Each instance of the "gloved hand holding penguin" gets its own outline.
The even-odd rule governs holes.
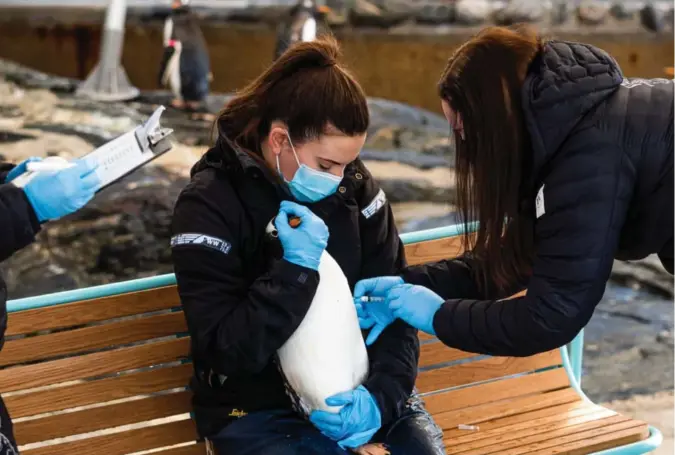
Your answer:
[[[287,382],[297,408],[327,437],[339,442],[340,447],[351,449],[360,455],[376,455],[388,453],[381,444],[367,444],[381,426],[381,414],[375,399],[362,384],[368,374],[368,355],[360,329],[349,284],[339,265],[326,250],[329,234],[326,224],[307,207],[291,201],[282,201],[278,215],[268,227],[268,232],[278,236],[283,248],[283,258],[292,263],[318,271],[322,278],[309,310],[301,324],[278,352],[280,369]],[[296,201],[311,203],[335,193],[342,178],[328,173],[315,170],[300,162],[294,148],[292,149],[299,168],[292,179],[286,182]],[[277,161],[277,171],[282,174]]]

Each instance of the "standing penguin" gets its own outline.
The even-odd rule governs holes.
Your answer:
[[[175,98],[171,103],[173,107],[195,112],[201,110],[209,92],[209,86],[212,75],[210,71],[210,62],[205,40],[201,31],[197,18],[190,10],[189,6],[190,0],[173,0],[171,13],[164,22],[164,51],[159,74],[159,85],[170,88]]]
[[[281,24],[278,32],[274,58],[277,59],[288,47],[297,42],[313,41],[317,35],[317,22],[321,20],[331,10],[326,6],[318,6],[314,0],[301,0],[289,11],[289,19]]]

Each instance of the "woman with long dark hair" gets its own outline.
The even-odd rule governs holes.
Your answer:
[[[192,342],[194,409],[199,434],[209,440],[217,454],[262,455],[344,455],[371,442],[385,444],[392,455],[434,455],[442,451],[442,433],[413,391],[420,351],[416,329],[400,321],[391,325],[368,351],[369,371],[362,384],[327,399],[326,404],[340,408],[338,413],[316,410],[305,420],[302,405],[288,389],[275,354],[299,328],[311,305],[321,280],[331,278],[318,275],[319,261],[325,249],[342,269],[351,289],[362,278],[400,272],[405,265],[404,253],[386,197],[358,157],[369,125],[367,101],[362,88],[338,60],[338,43],[327,38],[293,45],[280,58],[230,100],[217,120],[218,141],[192,169],[191,181],[178,198],[173,217],[172,253],[177,283]],[[266,227],[274,217],[280,243],[266,236]],[[290,216],[298,216],[302,223],[294,229],[289,226]],[[363,336],[355,322],[357,340]]]
[[[379,331],[397,317],[428,333],[437,335],[446,345],[467,351],[494,355],[527,356],[559,347],[571,341],[590,319],[603,294],[614,260],[636,260],[657,253],[667,271],[673,274],[673,81],[664,79],[626,79],[611,55],[587,44],[542,39],[531,28],[487,28],[459,48],[449,60],[438,87],[443,110],[456,140],[456,171],[459,208],[467,227],[464,239],[467,252],[461,257],[406,269],[400,275],[366,280],[356,284],[355,296],[363,327]],[[359,304],[363,295],[385,297],[382,303]],[[468,233],[468,222],[478,221],[477,233]],[[503,301],[526,288],[526,295]]]

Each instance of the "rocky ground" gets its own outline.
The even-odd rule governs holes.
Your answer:
[[[317,4],[328,6],[329,10],[325,18],[325,25],[330,27],[377,28],[399,29],[414,26],[428,28],[453,26],[468,27],[491,24],[508,25],[520,22],[535,23],[540,26],[571,29],[596,28],[658,32],[673,28],[673,3],[663,0],[645,2],[629,0],[608,1],[598,0],[567,1],[511,0],[317,0]],[[297,1],[291,0],[249,1],[193,0],[192,5],[195,12],[204,20],[213,21],[258,22],[275,24],[280,16],[286,14]],[[103,1],[40,0],[41,14],[18,7],[35,1],[0,0],[0,7],[10,6],[5,15],[6,19],[11,20],[28,16],[32,19],[49,21],[66,9],[70,12],[62,18],[64,22],[75,21],[100,20],[100,10],[106,5]],[[129,7],[129,17],[145,20],[164,16],[169,10],[170,1],[135,0],[127,2]]]
[[[167,110],[162,125],[174,128],[174,150],[101,193],[83,211],[59,221],[47,224],[35,244],[18,253],[2,265],[13,298],[170,272],[171,267],[168,249],[169,229],[173,202],[187,180],[187,172],[211,141],[209,122],[191,119],[179,112]],[[589,396],[598,401],[623,400],[612,404],[662,427],[672,427],[673,351],[673,280],[653,257],[637,263],[616,263],[606,294],[587,329],[583,384]],[[74,81],[52,78],[0,61],[0,155],[15,162],[32,155],[80,156],[140,123],[156,106],[169,100],[164,93],[146,93],[139,101],[123,104],[99,104],[75,98],[71,93]],[[363,156],[368,167],[381,183],[393,204],[401,232],[444,225],[456,221],[451,209],[454,198],[453,149],[444,120],[435,114],[384,100],[370,99],[373,123]],[[210,103],[214,112],[221,106],[226,97],[213,95]]]

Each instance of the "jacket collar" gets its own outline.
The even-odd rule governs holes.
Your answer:
[[[197,164],[192,168],[191,175],[207,168],[213,168],[228,172],[240,173],[247,177],[266,181],[274,188],[280,200],[294,200],[287,185],[276,172],[268,167],[261,159],[257,159],[251,154],[245,151],[227,139],[219,138],[215,146],[204,154]],[[315,203],[299,203],[308,207],[319,216],[326,218],[337,207],[344,204],[346,200],[353,198],[355,194],[370,177],[359,158],[345,167],[344,176],[336,193]]]

